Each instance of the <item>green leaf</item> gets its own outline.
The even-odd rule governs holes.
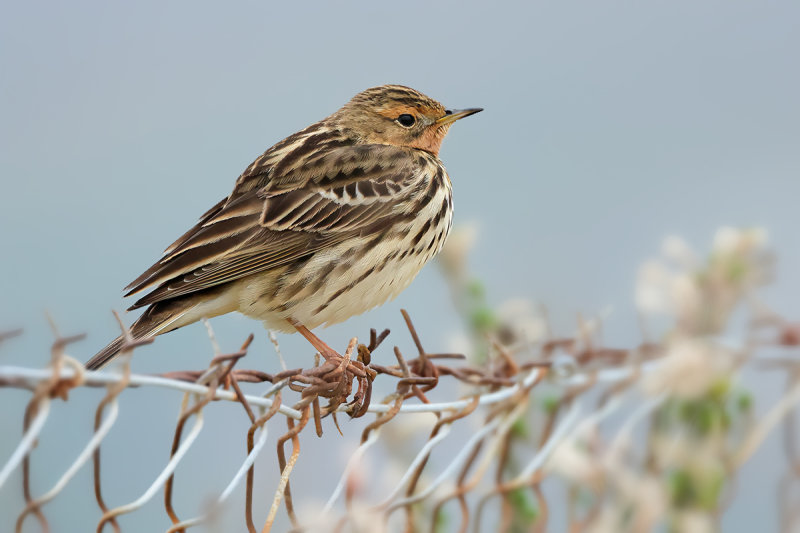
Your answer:
[[[736,401],[736,405],[740,412],[748,412],[752,409],[754,401],[752,394],[748,391],[741,391],[738,395]]]
[[[485,299],[486,291],[484,284],[480,280],[474,279],[468,283],[466,289],[468,295],[475,300],[479,300],[483,301]]]
[[[548,414],[553,414],[556,410],[560,402],[560,398],[554,395],[545,395],[541,401],[543,410]]]
[[[526,419],[520,418],[515,420],[511,427],[511,433],[514,437],[525,438],[529,435],[529,429]]]
[[[517,517],[527,524],[529,524],[537,518],[539,513],[532,496],[527,488],[520,488],[514,490],[509,493],[508,498],[511,505],[514,510]]]
[[[479,331],[489,331],[493,329],[497,321],[494,312],[490,309],[486,307],[482,307],[473,311],[470,317],[470,320],[472,328]]]

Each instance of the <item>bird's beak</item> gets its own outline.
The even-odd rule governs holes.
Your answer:
[[[440,126],[450,124],[460,119],[474,114],[479,112],[483,110],[483,108],[468,108],[470,109],[456,110],[447,110],[445,115],[435,121],[435,124]]]

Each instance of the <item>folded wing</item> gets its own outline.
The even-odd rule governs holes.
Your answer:
[[[427,161],[405,149],[386,145],[361,145],[357,146],[337,146],[328,150],[312,152],[305,165],[302,158],[296,158],[295,164],[279,173],[274,172],[278,165],[263,164],[254,171],[253,165],[238,181],[234,192],[207,212],[196,225],[168,248],[163,258],[130,284],[126,296],[151,288],[151,292],[136,302],[131,309],[200,291],[288,264],[342,242],[354,235],[364,236],[385,231],[396,218],[406,216],[402,204],[425,192],[424,186],[432,180],[421,179]],[[260,159],[269,163],[269,151]]]

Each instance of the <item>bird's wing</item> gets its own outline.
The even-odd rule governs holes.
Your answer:
[[[152,287],[156,288],[134,304],[132,309],[206,289],[287,264],[356,236],[382,235],[398,217],[413,217],[413,213],[401,206],[417,197],[433,197],[433,191],[424,188],[435,181],[433,176],[420,180],[425,168],[430,168],[430,156],[386,145],[339,146],[313,155],[312,160],[300,159],[280,172],[278,165],[265,166],[257,173],[251,172],[247,179],[240,178],[232,195],[206,213],[199,223],[167,249],[163,258],[130,284],[126,296]]]

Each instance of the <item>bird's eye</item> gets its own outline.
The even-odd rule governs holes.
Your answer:
[[[407,128],[413,126],[415,122],[415,117],[410,114],[402,114],[395,120],[402,126]]]

